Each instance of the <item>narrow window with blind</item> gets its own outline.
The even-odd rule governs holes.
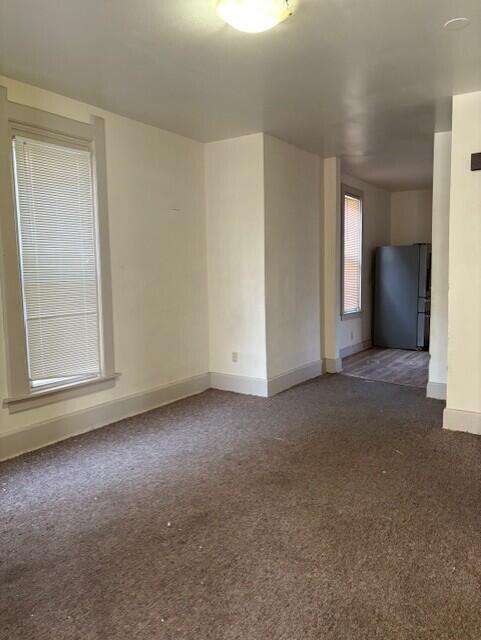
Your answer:
[[[89,149],[44,141],[15,135],[12,142],[18,243],[29,383],[32,389],[36,389],[99,377],[102,369],[101,354],[99,279],[96,214],[91,153]]]
[[[362,309],[361,293],[362,271],[362,195],[343,188],[342,244],[342,317],[349,317],[360,313]]]
[[[9,101],[6,88],[0,86],[0,225],[2,275],[2,294],[6,348],[8,396],[2,402],[11,414],[112,387],[120,374],[115,372],[107,190],[105,121],[100,116],[91,116],[90,121],[79,121]]]

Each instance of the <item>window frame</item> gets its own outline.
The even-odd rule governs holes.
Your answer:
[[[362,283],[363,277],[364,255],[364,195],[363,191],[357,189],[344,184],[341,187],[341,263],[341,279],[340,285],[341,290],[340,311],[341,320],[348,320],[358,318],[363,315],[363,288]],[[345,277],[344,262],[345,228],[345,199],[346,195],[359,200],[361,204],[361,263],[359,289],[359,293],[360,309],[355,311],[345,311],[344,306],[344,297]]]
[[[8,397],[2,403],[11,413],[44,405],[113,386],[119,374],[115,373],[114,356],[112,299],[105,148],[105,124],[103,118],[92,115],[89,123],[78,121],[23,105],[8,101],[6,88],[0,86],[0,225],[2,245],[2,300],[4,312],[4,331],[6,342],[7,386]],[[92,161],[92,176],[96,224],[99,279],[99,322],[101,337],[101,373],[98,377],[42,387],[35,389],[30,386],[28,375],[26,330],[25,330],[19,244],[17,229],[12,140],[16,133],[27,137],[90,150]]]

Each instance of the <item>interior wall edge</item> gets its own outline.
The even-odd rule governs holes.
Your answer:
[[[361,352],[369,349],[373,346],[371,341],[373,340],[369,339],[352,345],[350,345],[340,349],[340,357],[341,359]]]
[[[325,372],[330,373],[340,373],[342,370],[342,358],[338,357],[339,358],[325,358]]]
[[[429,398],[441,400],[446,400],[447,394],[447,384],[445,383],[433,381],[429,380],[427,386],[426,392],[426,396]]]
[[[320,358],[319,360],[297,367],[281,374],[279,374],[268,379],[268,396],[270,397],[301,383],[322,375],[323,371],[323,362]]]
[[[228,391],[243,394],[264,397],[268,396],[268,378],[259,378],[232,374],[228,374],[216,372],[210,372],[210,384],[211,388],[224,391]]]
[[[449,430],[465,432],[477,435],[481,435],[481,413],[477,412],[473,412],[449,408],[445,408],[443,415],[443,428]]]

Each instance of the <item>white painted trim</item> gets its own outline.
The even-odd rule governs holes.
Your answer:
[[[111,376],[104,376],[78,381],[68,384],[34,390],[29,394],[14,398],[6,398],[3,402],[3,406],[8,408],[9,413],[15,413],[39,407],[63,400],[80,396],[93,391],[101,391],[114,386],[116,380],[120,377],[121,373],[117,373]]]
[[[72,413],[18,430],[13,430],[0,435],[0,461],[20,455],[113,423],[122,419],[137,415],[170,403],[202,392],[210,388],[263,397],[271,396],[300,383],[321,375],[323,370],[323,362],[319,360],[268,379],[217,373],[206,373],[179,381],[148,391],[113,400],[93,407]]]
[[[340,373],[342,370],[342,360],[339,356],[338,358],[326,358],[324,359],[325,365],[325,371],[328,373]]]
[[[449,430],[466,432],[478,435],[481,435],[481,413],[476,412],[472,412],[446,408],[443,414],[443,428]]]
[[[270,397],[303,382],[321,375],[322,373],[322,360],[318,360],[290,370],[268,379],[268,396]]]
[[[210,384],[211,388],[227,391],[230,391],[242,394],[259,396],[263,397],[267,397],[268,393],[268,380],[263,378],[259,378],[220,373],[216,372],[210,372]]]
[[[433,381],[428,381],[426,395],[429,398],[437,399],[442,400],[446,400],[447,394],[447,387],[446,383],[435,382]]]
[[[340,350],[340,358],[342,359],[369,349],[372,347],[372,341],[369,339],[353,345],[346,346]]]
[[[22,429],[5,433],[0,436],[0,460],[4,460],[54,443],[113,423],[119,420],[139,414],[170,403],[202,392],[208,389],[210,380],[208,372],[200,375],[181,380],[149,391],[138,393],[114,400]]]

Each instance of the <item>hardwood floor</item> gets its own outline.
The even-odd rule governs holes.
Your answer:
[[[415,351],[392,349],[373,348],[348,357],[343,360],[343,374],[350,376],[372,380],[421,388],[425,388],[428,380],[429,352],[425,351]]]

